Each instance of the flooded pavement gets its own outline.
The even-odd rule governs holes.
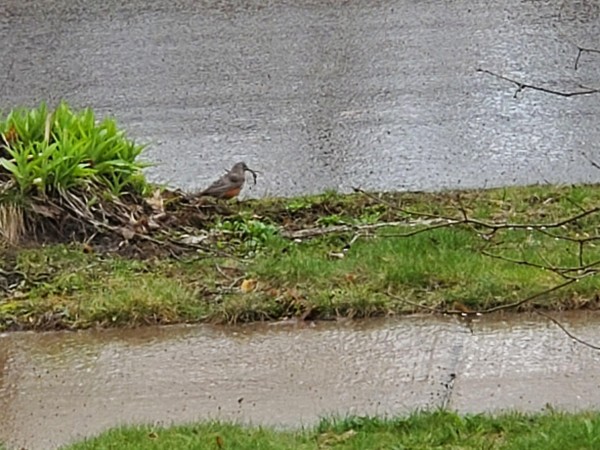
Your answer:
[[[10,448],[49,449],[119,424],[147,422],[165,424],[213,418],[279,426],[311,425],[320,417],[333,414],[399,414],[421,408],[445,406],[463,412],[507,410],[539,411],[548,405],[569,410],[600,407],[600,353],[573,341],[552,324],[537,316],[509,316],[484,319],[473,324],[472,332],[457,318],[410,317],[373,321],[308,324],[304,326],[259,325],[231,328],[198,326],[60,333],[10,333],[0,337],[0,440],[8,441]],[[599,313],[554,315],[580,337],[600,344]]]
[[[148,172],[152,180],[187,189],[199,189],[240,158],[264,173],[248,196],[289,195],[335,189],[347,192],[351,186],[381,190],[425,190],[552,182],[598,182],[600,174],[581,154],[600,160],[599,94],[567,98],[527,89],[514,98],[515,85],[475,71],[479,67],[532,84],[561,91],[577,91],[579,85],[600,88],[600,55],[584,52],[575,71],[577,46],[592,48],[600,46],[600,0],[414,1],[261,0],[257,1],[185,0],[128,1],[4,0],[0,5],[0,98],[0,109],[65,98],[75,106],[93,106],[100,114],[113,113],[133,136],[151,144],[146,157],[159,165]]]

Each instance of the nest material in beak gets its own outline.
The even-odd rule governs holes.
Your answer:
[[[253,181],[255,186],[257,182],[257,173],[260,173],[258,172],[253,170],[247,167],[246,168],[245,170],[251,172],[253,176]]]

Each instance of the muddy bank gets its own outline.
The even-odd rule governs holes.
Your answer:
[[[331,414],[400,414],[419,408],[446,406],[462,412],[507,410],[537,411],[549,404],[557,408],[571,410],[600,407],[600,355],[588,348],[574,343],[553,325],[534,315],[506,315],[475,322],[471,331],[456,318],[409,317],[391,320],[308,324],[302,326],[258,325],[230,328],[202,326],[54,333],[11,333],[0,337],[0,439],[8,442],[10,448],[48,449],[122,423],[147,422],[169,423],[213,418],[291,427],[314,423],[321,416]],[[579,336],[599,343],[599,313],[571,313],[555,316]]]

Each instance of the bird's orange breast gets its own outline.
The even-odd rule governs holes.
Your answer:
[[[239,195],[241,191],[241,187],[236,187],[230,189],[223,194],[223,198],[230,199],[235,197]]]

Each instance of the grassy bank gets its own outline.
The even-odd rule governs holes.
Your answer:
[[[573,415],[554,413],[533,415],[509,414],[494,417],[482,415],[462,416],[447,412],[413,414],[409,417],[389,420],[364,418],[351,418],[339,421],[323,421],[314,429],[303,431],[277,431],[266,428],[252,428],[216,423],[160,428],[144,426],[122,428],[109,431],[96,438],[68,447],[69,450],[80,450],[117,448],[126,450],[143,449],[258,449],[268,450],[289,449],[307,450],[312,449],[451,449],[535,449],[546,450],[595,449],[600,447],[600,415],[596,413],[578,414]]]
[[[3,252],[4,295],[0,300],[0,329],[46,329],[209,321],[232,322],[290,318],[323,319],[409,313],[431,308],[441,311],[468,309],[480,311],[514,303],[542,292],[519,308],[597,308],[600,279],[595,275],[600,255],[596,242],[598,215],[593,209],[600,204],[600,186],[535,186],[470,192],[338,195],[330,193],[314,197],[249,201],[204,209],[202,225],[184,228],[187,233],[196,234],[202,245],[174,254],[171,248],[149,248],[147,240],[120,239],[118,250],[108,250],[104,242],[97,245],[76,243],[14,248]],[[438,217],[472,221],[448,226],[444,220],[423,221]],[[564,219],[583,214],[579,219],[554,227]],[[571,283],[551,292],[553,286]],[[534,224],[522,229],[517,224]],[[503,227],[507,222],[518,226]]]
[[[349,196],[332,193],[309,197],[225,203],[152,186],[144,178],[139,157],[145,147],[129,139],[112,118],[96,119],[92,110],[73,111],[64,101],[51,111],[44,103],[37,108],[12,110],[0,124],[0,330],[75,328],[203,321],[232,322],[289,318],[318,319],[396,314],[425,310],[439,312],[480,311],[506,306],[564,308],[597,307],[598,297],[600,186],[540,186],[467,192],[374,194],[360,191]]]

